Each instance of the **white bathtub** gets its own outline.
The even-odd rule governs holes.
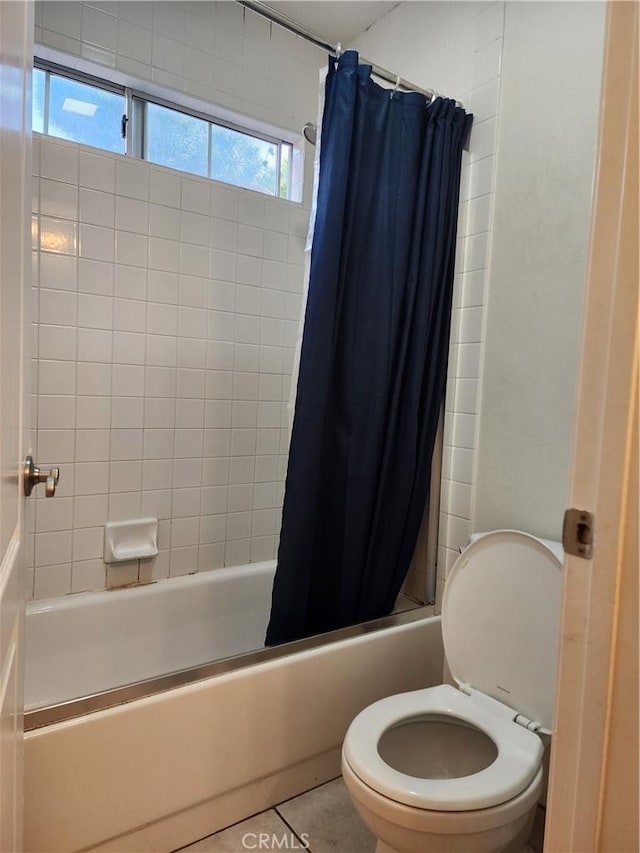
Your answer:
[[[172,851],[339,775],[341,743],[350,721],[363,707],[386,695],[441,683],[443,658],[440,621],[423,610],[395,616],[384,628],[359,630],[355,635],[309,647],[303,642],[238,658],[214,675],[175,687],[168,687],[97,710],[27,731],[25,738],[25,852],[90,851],[129,853]],[[256,564],[125,590],[73,596],[58,602],[33,603],[27,613],[27,699],[33,708],[122,684],[261,646],[268,616],[273,564]],[[34,716],[48,714],[47,709],[31,711]]]
[[[186,576],[136,587],[73,595],[32,602],[27,607],[25,705],[26,710],[48,706],[250,651],[263,647],[268,620],[275,562],[269,561]]]

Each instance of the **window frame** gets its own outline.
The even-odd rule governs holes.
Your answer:
[[[51,135],[49,131],[50,111],[50,74],[81,84],[87,85],[124,97],[125,110],[127,106],[127,100],[126,87],[87,73],[77,71],[55,62],[34,58],[33,69],[45,72],[44,85],[43,112],[43,135]],[[102,149],[113,153],[110,149]],[[125,144],[125,153],[127,153]]]
[[[48,135],[50,105],[49,98],[51,74],[66,78],[75,82],[92,86],[124,97],[124,110],[123,117],[126,121],[123,155],[166,168],[175,168],[155,163],[145,157],[146,125],[146,105],[150,103],[206,122],[208,126],[207,135],[207,174],[203,175],[179,169],[174,170],[235,187],[247,189],[240,184],[224,181],[211,177],[212,159],[212,126],[219,126],[275,146],[276,152],[275,174],[277,192],[272,194],[259,190],[249,189],[267,196],[292,201],[292,173],[294,142],[197,110],[187,107],[165,98],[147,93],[132,86],[122,85],[58,63],[34,57],[33,68],[45,72],[45,81],[43,105],[43,134]],[[282,151],[284,145],[290,150],[287,165],[287,195],[280,194],[283,162]]]

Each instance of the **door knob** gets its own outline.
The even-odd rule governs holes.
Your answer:
[[[48,471],[42,471],[39,467],[35,465],[32,456],[27,456],[24,463],[23,476],[24,488],[24,492],[26,496],[30,495],[34,487],[40,483],[45,483],[45,497],[53,497],[60,477],[60,471],[58,467],[54,467]]]

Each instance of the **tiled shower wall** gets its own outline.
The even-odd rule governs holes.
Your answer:
[[[400,73],[407,79],[459,100],[475,117],[468,152],[463,153],[463,163],[452,324],[445,412],[443,459],[437,568],[436,603],[439,610],[447,573],[473,530],[473,507],[480,396],[480,385],[489,271],[489,261],[504,19],[504,1],[492,2],[404,2],[357,39],[354,46],[365,56]]]
[[[34,138],[34,287],[33,452],[40,465],[60,465],[62,475],[56,499],[29,501],[27,554],[29,595],[38,598],[114,586],[275,557],[288,439],[286,407],[301,305],[303,250],[309,215],[311,162],[307,163],[303,205],[278,199],[37,134]],[[115,69],[140,89],[148,82],[181,93],[297,133],[317,112],[318,68],[326,61],[321,51],[234,3],[48,2],[36,4],[36,52],[63,51],[68,65],[110,76]],[[103,527],[106,521],[158,516],[160,553],[156,559],[107,566],[102,560]]]
[[[33,596],[44,597],[272,558],[275,552],[288,442],[286,404],[301,305],[303,250],[309,213],[303,206],[41,136],[34,144],[34,362],[34,455],[42,465],[60,464],[62,477],[55,501],[38,496],[34,503]],[[160,554],[153,560],[104,566],[102,556],[104,522],[158,516]]]

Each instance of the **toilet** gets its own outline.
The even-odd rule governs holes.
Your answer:
[[[563,551],[561,545],[517,531],[501,530],[475,536],[450,570],[442,605],[442,633],[447,662],[457,687],[446,684],[388,697],[365,708],[350,724],[342,748],[342,774],[353,802],[362,819],[378,839],[376,853],[500,853],[521,853],[526,847],[543,784],[543,752],[551,734],[560,612]]]

